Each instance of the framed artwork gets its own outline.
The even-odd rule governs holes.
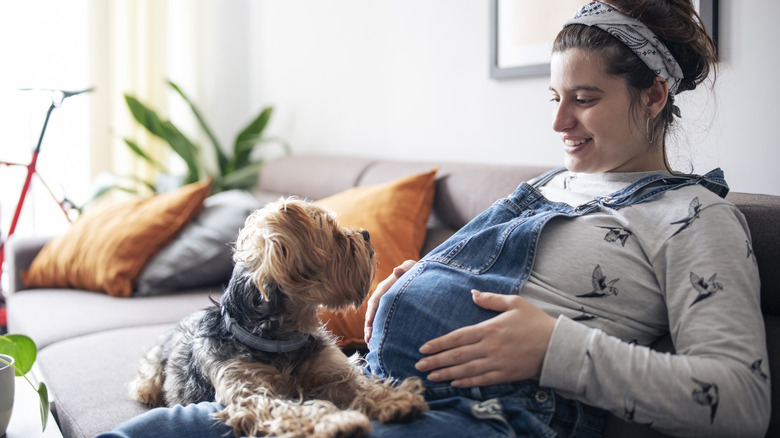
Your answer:
[[[522,0],[490,0],[490,78],[501,79],[549,75],[552,42],[560,29],[563,22],[570,18],[587,1],[581,0],[556,0],[548,2],[530,2]],[[717,0],[694,0],[704,24],[717,44],[717,33],[718,13]]]

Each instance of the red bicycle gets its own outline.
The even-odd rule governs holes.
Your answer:
[[[43,178],[37,171],[36,167],[46,129],[52,113],[55,109],[61,107],[64,100],[70,97],[78,95],[92,90],[92,88],[76,91],[52,90],[42,90],[51,92],[51,104],[48,109],[35,149],[33,150],[30,162],[26,164],[12,162],[0,161],[0,165],[11,166],[19,166],[26,167],[26,177],[17,203],[14,212],[8,233],[5,238],[0,240],[0,272],[4,271],[3,270],[5,243],[10,236],[14,234],[25,201],[29,190],[33,175],[36,175],[63,212],[68,220],[72,221],[69,212],[75,209],[78,210],[75,204],[65,197],[60,201]]]

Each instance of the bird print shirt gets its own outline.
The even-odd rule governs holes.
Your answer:
[[[539,383],[557,390],[562,395],[604,408],[626,421],[649,425],[665,433],[708,436],[764,436],[770,413],[770,391],[764,326],[760,306],[758,270],[746,221],[735,206],[698,184],[667,191],[652,200],[616,210],[601,206],[597,212],[576,218],[554,217],[541,232],[534,268],[520,294],[558,319],[543,365]],[[578,174],[564,171],[540,189],[549,200],[576,206],[619,190],[649,173]],[[671,340],[673,352],[662,352],[658,344],[664,339]]]

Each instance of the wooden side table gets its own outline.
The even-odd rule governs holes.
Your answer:
[[[5,437],[8,438],[62,438],[63,436],[60,431],[54,418],[50,414],[46,429],[42,431],[39,402],[38,394],[23,377],[15,377],[15,390],[14,407],[10,422]]]

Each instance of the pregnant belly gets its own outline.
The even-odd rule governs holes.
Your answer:
[[[380,377],[404,378],[411,376],[426,377],[414,368],[414,364],[424,356],[419,351],[420,346],[427,341],[462,327],[475,324],[495,316],[496,312],[483,309],[475,305],[472,299],[471,289],[507,294],[511,289],[507,284],[506,277],[503,281],[490,275],[477,275],[435,262],[421,262],[401,278],[381,299],[373,326],[373,334],[369,344],[369,353],[366,358],[371,372]],[[437,385],[426,381],[426,386]]]

